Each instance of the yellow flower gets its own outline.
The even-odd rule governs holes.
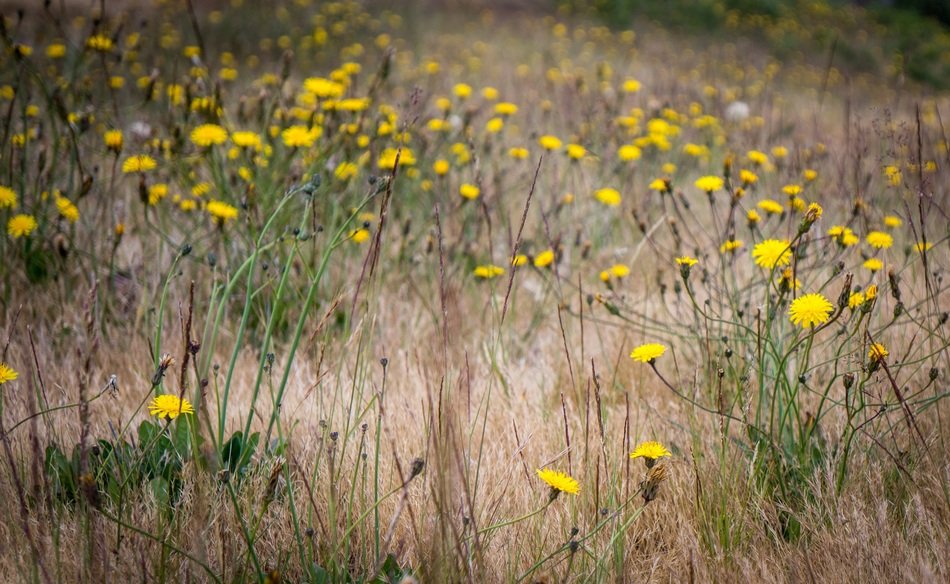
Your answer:
[[[357,228],[359,229],[354,229],[349,232],[349,236],[352,241],[357,244],[360,244],[366,241],[370,238],[370,233],[368,229],[364,228]]]
[[[670,183],[669,179],[663,178],[656,178],[649,184],[648,188],[663,193],[670,191]]]
[[[821,294],[806,294],[795,299],[791,304],[789,308],[789,316],[792,323],[806,328],[810,328],[827,321],[833,309],[833,305]]]
[[[334,171],[334,175],[338,180],[345,181],[355,176],[359,169],[358,165],[352,162],[344,161],[338,164]]]
[[[888,233],[877,231],[872,231],[865,237],[868,244],[875,248],[882,249],[890,248],[893,244],[893,237]]]
[[[893,215],[886,215],[883,220],[883,222],[886,227],[893,228],[899,227],[903,224],[901,218]]]
[[[474,185],[467,183],[463,183],[459,189],[459,194],[464,198],[469,200],[473,200],[477,198],[480,194],[480,188]]]
[[[788,148],[781,146],[777,146],[772,148],[771,152],[774,157],[778,159],[785,158],[788,154]]]
[[[789,246],[789,241],[785,240],[767,239],[755,245],[752,255],[757,266],[771,269],[777,266],[783,266],[788,264],[791,260],[791,250]]]
[[[620,193],[616,189],[610,188],[602,188],[594,191],[594,196],[598,201],[607,206],[611,206],[611,207],[620,205],[622,200]]]
[[[243,148],[252,148],[259,151],[262,147],[262,141],[260,136],[258,133],[251,131],[236,131],[231,133],[230,140],[237,146]]]
[[[177,395],[169,394],[163,394],[154,398],[149,405],[149,414],[159,418],[172,420],[176,418],[181,414],[193,414],[194,410],[191,404],[185,399],[180,399]]]
[[[417,162],[413,152],[408,148],[403,148],[400,150],[393,148],[386,148],[380,153],[377,164],[380,169],[387,170],[393,170],[396,163],[396,159],[397,151],[399,154],[399,166],[412,166]]]
[[[694,182],[695,186],[709,194],[722,189],[724,185],[724,182],[722,178],[717,176],[702,176]]]
[[[863,304],[865,300],[864,294],[859,291],[851,293],[848,300],[848,305],[851,310]]]
[[[237,208],[225,202],[217,200],[212,200],[207,203],[206,209],[210,215],[214,218],[215,222],[221,225],[237,218],[239,212]]]
[[[803,177],[807,182],[811,182],[817,179],[818,174],[816,170],[810,169],[805,169],[803,172]]]
[[[677,265],[691,267],[697,263],[698,263],[698,260],[689,256],[676,257],[675,261]]]
[[[639,91],[641,87],[641,83],[635,79],[630,78],[624,81],[622,88],[625,93],[635,93]]]
[[[528,150],[526,148],[518,147],[513,147],[509,149],[508,154],[511,157],[518,160],[523,160],[527,158],[529,154]]]
[[[13,369],[6,364],[7,363],[0,362],[0,386],[10,381],[15,381],[18,377],[18,373]]]
[[[747,221],[750,226],[754,225],[762,219],[756,210],[752,209],[747,212]]]
[[[10,236],[14,238],[27,237],[37,228],[37,222],[33,216],[25,214],[19,214],[12,217],[8,222],[7,227],[7,231]]]
[[[437,176],[443,176],[447,174],[450,167],[449,162],[443,159],[438,159],[433,164],[433,170]]]
[[[569,157],[573,160],[579,160],[583,158],[587,153],[586,149],[582,146],[577,144],[568,144],[566,150]]]
[[[98,34],[88,38],[86,43],[87,47],[93,50],[103,52],[110,52],[113,48],[113,42],[111,38],[102,34]]]
[[[661,443],[654,441],[641,442],[630,455],[630,459],[643,458],[647,467],[650,468],[654,465],[657,459],[664,457],[671,457],[671,454]]]
[[[802,191],[802,186],[795,184],[791,184],[789,185],[785,185],[782,190],[787,196],[793,197],[799,195]]]
[[[156,205],[168,195],[168,185],[164,183],[157,183],[152,185],[148,189],[148,204],[152,206]]]
[[[318,127],[311,128],[301,125],[294,125],[284,129],[281,133],[281,138],[284,144],[289,147],[295,148],[299,147],[308,148],[312,146],[316,140],[322,133],[322,129]]]
[[[772,214],[779,214],[784,211],[784,207],[779,203],[771,199],[765,199],[756,204],[759,208],[767,213]]]
[[[754,184],[758,181],[758,175],[751,171],[744,169],[740,170],[739,177],[744,186],[748,186]]]
[[[500,132],[504,127],[504,119],[496,117],[489,120],[486,124],[486,132],[494,134]]]
[[[342,97],[345,87],[340,84],[325,78],[316,77],[308,78],[304,81],[304,89],[318,98],[322,99]]]
[[[871,344],[868,354],[868,359],[873,362],[882,361],[890,355],[886,347],[881,343],[876,342]]]
[[[744,246],[744,242],[740,240],[731,240],[726,241],[721,245],[720,250],[721,253],[733,252],[743,247]]]
[[[626,162],[633,161],[640,159],[642,155],[642,152],[640,148],[634,145],[626,144],[628,145],[622,145],[618,150],[618,155],[619,159]]]
[[[554,470],[545,468],[536,470],[537,476],[552,489],[552,499],[558,492],[563,492],[576,495],[580,491],[579,483],[567,474]]]
[[[80,217],[78,208],[70,201],[64,197],[56,197],[56,203],[57,209],[60,215],[70,223],[76,223]]]
[[[753,165],[758,166],[764,166],[768,165],[769,161],[768,155],[763,152],[755,150],[749,150],[746,155],[748,159]]]
[[[560,139],[552,135],[544,135],[539,138],[538,142],[540,146],[546,150],[551,151],[557,150],[561,148],[562,143]]]
[[[534,266],[539,268],[543,268],[549,266],[554,262],[555,258],[555,254],[553,250],[548,249],[540,253],[535,257],[534,262]]]
[[[107,148],[112,151],[118,153],[123,148],[123,134],[121,130],[108,130],[103,135],[103,139]]]
[[[46,51],[46,56],[51,59],[56,59],[63,58],[66,54],[66,46],[61,43],[54,43],[47,46]]]
[[[156,161],[151,156],[142,154],[129,157],[123,163],[122,168],[122,172],[126,174],[141,172],[145,172],[153,170],[157,167]]]
[[[503,116],[509,116],[513,115],[518,112],[518,107],[516,104],[508,102],[501,102],[496,104],[494,110],[496,114]]]
[[[922,253],[925,251],[929,251],[933,246],[933,242],[917,242],[915,245],[915,249],[918,253]]]
[[[17,193],[9,187],[0,185],[0,208],[6,208],[15,209],[18,205]]]
[[[529,259],[527,255],[523,254],[516,254],[513,258],[511,264],[514,267],[519,267],[524,265],[528,263]]]
[[[630,268],[623,264],[615,264],[609,268],[608,272],[615,278],[620,279],[627,276],[630,272]]]
[[[472,93],[472,89],[470,85],[463,83],[457,83],[453,88],[453,94],[457,97],[463,100],[469,97]]]
[[[872,272],[880,271],[884,266],[882,260],[875,258],[869,258],[863,263],[863,267],[867,269]]]
[[[473,273],[476,277],[484,279],[491,279],[504,274],[505,273],[505,269],[499,266],[488,264],[486,265],[479,265],[474,269]]]
[[[631,352],[630,357],[636,361],[652,364],[654,361],[665,353],[666,349],[664,345],[656,343],[649,343],[638,346]]]

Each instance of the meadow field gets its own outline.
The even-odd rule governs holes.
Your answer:
[[[903,35],[862,8],[821,0],[790,0],[777,15],[743,12],[732,1],[696,0],[693,26],[662,19],[689,2],[638,12],[621,2],[412,2],[199,0],[5,2],[0,37],[0,503],[0,580],[12,582],[947,582],[950,578],[950,280],[950,76],[950,31]]]

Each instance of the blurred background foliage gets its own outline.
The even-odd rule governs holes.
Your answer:
[[[950,89],[950,0],[869,1],[861,2],[822,0],[594,0],[561,0],[557,3],[562,11],[592,15],[615,27],[629,27],[645,20],[674,31],[717,35],[721,37],[740,36],[762,41],[775,58],[783,60],[828,58],[833,50],[834,65],[856,72],[884,72],[897,83],[909,80],[941,90]]]

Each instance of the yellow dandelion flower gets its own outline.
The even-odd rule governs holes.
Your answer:
[[[33,216],[25,214],[18,214],[9,219],[7,226],[7,231],[10,236],[14,238],[28,237],[37,227],[37,221]]]
[[[877,258],[870,258],[863,262],[863,267],[871,272],[875,272],[881,270],[884,266],[883,261]]]
[[[676,265],[691,267],[697,263],[698,263],[698,260],[692,257],[688,256],[683,256],[675,258]]]
[[[659,458],[672,456],[669,450],[660,443],[655,441],[647,441],[639,444],[630,455],[630,459],[643,458],[647,467],[651,468]]]
[[[137,173],[142,173],[153,170],[158,166],[155,159],[148,155],[141,154],[129,157],[122,163],[122,172],[126,174]]]
[[[75,204],[74,204],[65,197],[56,197],[56,203],[57,209],[60,215],[70,223],[76,223],[80,216],[79,211]]]
[[[231,133],[230,138],[232,142],[235,145],[241,148],[249,148],[259,150],[262,148],[262,142],[261,137],[258,133],[251,131],[243,131],[239,130]]]
[[[583,158],[587,154],[587,150],[581,145],[577,144],[567,144],[566,150],[568,157],[573,160],[579,160]]]
[[[607,187],[599,189],[594,192],[594,196],[598,201],[606,206],[614,207],[620,205],[622,201],[621,194],[615,189]]]
[[[217,200],[212,200],[207,203],[206,209],[218,225],[222,225],[238,217],[239,212],[237,208],[225,202]]]
[[[516,104],[509,102],[501,102],[496,104],[494,110],[497,115],[504,116],[510,116],[516,114],[518,110],[518,106]]]
[[[755,150],[749,150],[746,155],[747,159],[755,166],[767,166],[769,162],[769,159],[767,154],[763,152]]]
[[[694,184],[699,189],[709,194],[722,189],[724,185],[724,182],[722,178],[717,176],[703,176],[696,180]]]
[[[459,188],[459,194],[464,198],[468,200],[473,200],[477,198],[480,194],[480,190],[478,186],[467,183],[463,183]]]
[[[111,38],[105,35],[98,34],[88,38],[86,44],[87,47],[93,50],[103,52],[108,52],[112,51],[114,44]]]
[[[744,242],[741,240],[736,240],[732,239],[724,242],[720,247],[720,253],[734,252],[744,246]]]
[[[756,264],[761,267],[772,269],[778,266],[783,266],[789,264],[792,255],[789,241],[785,240],[767,239],[755,245],[752,252],[752,255]]]
[[[359,229],[354,229],[349,232],[349,237],[351,241],[357,244],[363,243],[369,239],[371,234],[369,230],[365,228],[357,228]]]
[[[747,217],[747,223],[751,226],[757,224],[761,219],[759,213],[753,209],[752,209],[747,212],[746,219]]]
[[[637,347],[631,352],[630,357],[636,361],[651,364],[665,353],[666,349],[664,345],[657,343],[647,343]]]
[[[121,130],[108,130],[103,135],[103,141],[108,149],[116,153],[120,152],[123,146],[123,134]]]
[[[882,249],[890,248],[893,244],[893,237],[887,233],[879,231],[872,231],[865,237],[868,244],[875,248]]]
[[[154,398],[149,405],[149,414],[162,419],[173,420],[181,414],[193,414],[194,410],[191,404],[185,399],[180,399],[177,395],[169,394],[163,394]]]
[[[483,279],[491,279],[502,275],[506,272],[504,268],[491,264],[490,264],[476,266],[473,272],[475,277]]]
[[[873,362],[883,361],[885,359],[890,355],[886,347],[881,343],[876,342],[871,344],[869,350],[868,355],[868,359]]]
[[[865,296],[861,291],[851,293],[848,300],[848,304],[849,308],[853,310],[855,308],[862,305],[865,300]]]
[[[741,169],[739,174],[739,178],[743,185],[748,186],[752,185],[758,182],[758,175],[751,171],[745,169]]]
[[[655,178],[648,186],[648,188],[662,193],[670,191],[670,183],[668,179],[662,178]]]
[[[5,208],[16,209],[18,205],[18,198],[16,192],[9,187],[0,185],[0,208]]]
[[[12,368],[5,363],[0,362],[0,386],[10,381],[15,381],[18,377],[18,373]]]
[[[615,278],[620,279],[625,277],[630,274],[630,268],[624,264],[615,264],[608,269],[609,273]]]
[[[433,170],[437,176],[443,176],[447,174],[450,168],[450,165],[448,161],[443,159],[438,159],[433,164]]]
[[[318,127],[311,128],[301,125],[294,125],[285,129],[280,133],[282,141],[287,147],[296,148],[298,147],[307,148],[311,147],[322,133],[322,129]]]
[[[791,304],[789,308],[789,316],[792,323],[806,328],[810,328],[823,323],[828,320],[833,310],[833,306],[825,297],[820,294],[813,293],[803,295],[795,299]]]
[[[784,211],[784,207],[779,203],[771,199],[765,199],[757,203],[757,207],[763,211],[770,214],[780,214]]]
[[[560,139],[552,135],[542,135],[538,140],[539,145],[546,150],[551,151],[557,150],[561,148],[562,144]]]
[[[935,245],[931,242],[917,242],[915,245],[915,249],[918,253],[922,253],[928,251]]]
[[[555,258],[555,254],[553,250],[548,249],[548,250],[543,251],[536,256],[533,263],[535,267],[542,268],[550,266],[554,262]]]
[[[537,476],[552,489],[552,500],[558,493],[563,492],[575,495],[579,493],[580,489],[579,483],[575,479],[564,473],[551,469],[536,469]]]
[[[513,147],[509,149],[508,154],[511,158],[518,160],[523,160],[527,158],[530,152],[525,148],[521,147]]]
[[[640,148],[634,145],[628,144],[621,146],[618,150],[618,158],[623,161],[628,162],[638,160],[642,157],[642,152]]]
[[[884,225],[889,228],[896,228],[902,226],[902,218],[892,215],[886,215],[883,220]]]
[[[512,259],[511,265],[514,267],[518,267],[528,264],[529,260],[528,256],[524,254],[516,254]]]
[[[228,137],[227,131],[222,127],[216,124],[202,124],[193,129],[190,135],[191,142],[200,147],[207,147],[224,143]]]
[[[802,191],[802,186],[795,184],[788,184],[790,185],[785,185],[782,189],[784,193],[790,197],[798,196]]]

